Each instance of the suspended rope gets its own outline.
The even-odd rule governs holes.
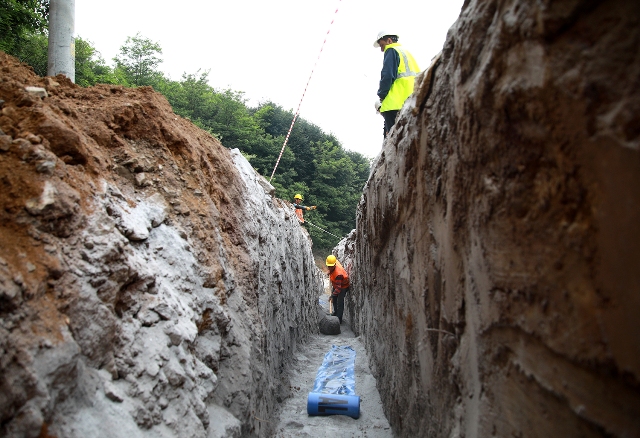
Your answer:
[[[295,122],[299,114],[301,105],[305,95],[312,76],[314,72],[316,66],[321,55],[331,29],[338,11],[338,7],[337,6],[334,14],[321,47],[320,51],[311,72],[299,103],[298,107],[286,136],[284,142],[277,160],[270,178],[269,183],[272,180],[280,160],[282,156],[291,133]],[[342,0],[338,0],[339,4]]]
[[[305,219],[305,223],[310,225],[321,230],[322,231],[335,237],[339,239],[343,239],[341,237],[337,236],[336,235],[331,233],[312,223]]]

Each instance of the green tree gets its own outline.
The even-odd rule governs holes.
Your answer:
[[[99,52],[95,49],[90,41],[85,40],[78,36],[75,40],[75,83],[81,86],[88,87],[99,83],[110,84],[121,84],[124,79],[118,77],[112,68],[106,65],[105,61],[101,56]]]
[[[11,55],[16,56],[24,42],[28,39],[31,34],[40,33],[44,33],[48,27],[49,4],[49,0],[0,0],[0,49]]]
[[[80,37],[75,38],[75,82],[79,85],[86,87],[101,83],[116,84],[123,83],[124,79],[117,77],[113,70],[105,64],[99,53],[93,46],[91,42],[84,40]],[[35,73],[41,76],[47,76],[48,38],[44,33],[32,33],[24,36],[22,43],[13,55],[33,68]]]
[[[48,68],[47,61],[48,63],[48,37],[42,33],[31,33],[22,35],[22,40],[19,46],[11,54],[23,62],[31,66],[36,74],[40,76],[46,76]]]
[[[215,92],[212,87],[208,85],[208,78],[209,70],[202,72],[199,71],[194,74],[190,74],[184,73],[181,81],[171,81],[167,80],[158,84],[158,90],[165,95],[176,113],[195,122],[205,120],[209,114],[213,113],[216,100],[215,96]]]
[[[157,85],[163,76],[157,69],[162,60],[157,55],[162,54],[162,50],[159,44],[141,36],[139,32],[133,37],[127,37],[124,45],[120,47],[119,55],[113,59],[116,64],[116,70],[120,70],[124,75],[128,83],[134,86]]]

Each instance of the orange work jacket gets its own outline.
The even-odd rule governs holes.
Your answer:
[[[342,291],[350,286],[349,277],[347,273],[342,266],[339,261],[336,261],[335,267],[329,276],[332,285],[334,290]]]

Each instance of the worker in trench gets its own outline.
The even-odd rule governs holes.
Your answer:
[[[303,210],[314,210],[318,207],[314,206],[305,206],[301,204],[302,200],[302,196],[300,194],[296,194],[294,197],[294,202],[295,212],[301,224],[305,222],[304,219]]]
[[[411,54],[398,43],[398,34],[384,30],[379,32],[373,46],[379,48],[384,53],[383,64],[375,108],[384,117],[384,125],[383,134],[385,138],[395,123],[396,118],[406,99],[413,93],[415,77],[420,71],[417,63]]]
[[[348,274],[334,255],[329,255],[326,259],[326,265],[329,271],[329,276],[332,289],[330,300],[332,302],[334,311],[330,314],[333,316],[337,316],[341,324],[342,322],[344,307],[344,299],[346,294],[349,290],[350,283]]]

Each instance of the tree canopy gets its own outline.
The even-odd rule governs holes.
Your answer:
[[[46,32],[48,24],[49,4],[49,0],[0,0],[0,49],[8,53],[12,54],[21,48],[20,47],[31,35]]]
[[[139,33],[132,37],[127,37],[124,45],[120,47],[120,53],[113,59],[116,65],[116,68],[121,69],[128,84],[135,86],[156,85],[163,75],[156,69],[163,60],[158,56],[162,54],[162,50],[159,44],[143,37]]]

